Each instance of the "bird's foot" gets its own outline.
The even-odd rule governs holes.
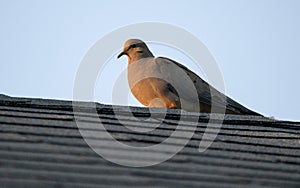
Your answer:
[[[178,108],[174,105],[172,105],[167,108],[171,109],[176,109]]]

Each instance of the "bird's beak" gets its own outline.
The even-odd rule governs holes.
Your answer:
[[[127,53],[123,51],[116,57],[119,58],[124,55],[127,55]]]

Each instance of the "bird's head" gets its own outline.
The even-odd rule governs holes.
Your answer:
[[[142,58],[153,57],[154,57],[150,50],[149,50],[147,46],[142,40],[136,39],[130,39],[125,42],[123,50],[117,57],[119,58],[124,55],[127,55],[129,60],[129,62],[136,61]]]

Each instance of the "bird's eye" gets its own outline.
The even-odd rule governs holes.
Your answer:
[[[136,44],[133,44],[129,47],[132,48],[136,48],[137,47]]]

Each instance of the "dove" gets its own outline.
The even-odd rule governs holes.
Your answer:
[[[171,59],[164,57],[155,57],[149,49],[145,42],[139,39],[130,39],[125,42],[122,52],[116,57],[119,58],[126,54],[128,60],[127,73],[129,87],[135,98],[143,105],[152,108],[163,108],[180,109],[191,112],[210,113],[221,113],[243,115],[256,115],[261,116],[260,114],[248,109],[220,92],[197,75],[197,74],[190,70],[185,66]],[[211,112],[213,108],[215,112]]]

